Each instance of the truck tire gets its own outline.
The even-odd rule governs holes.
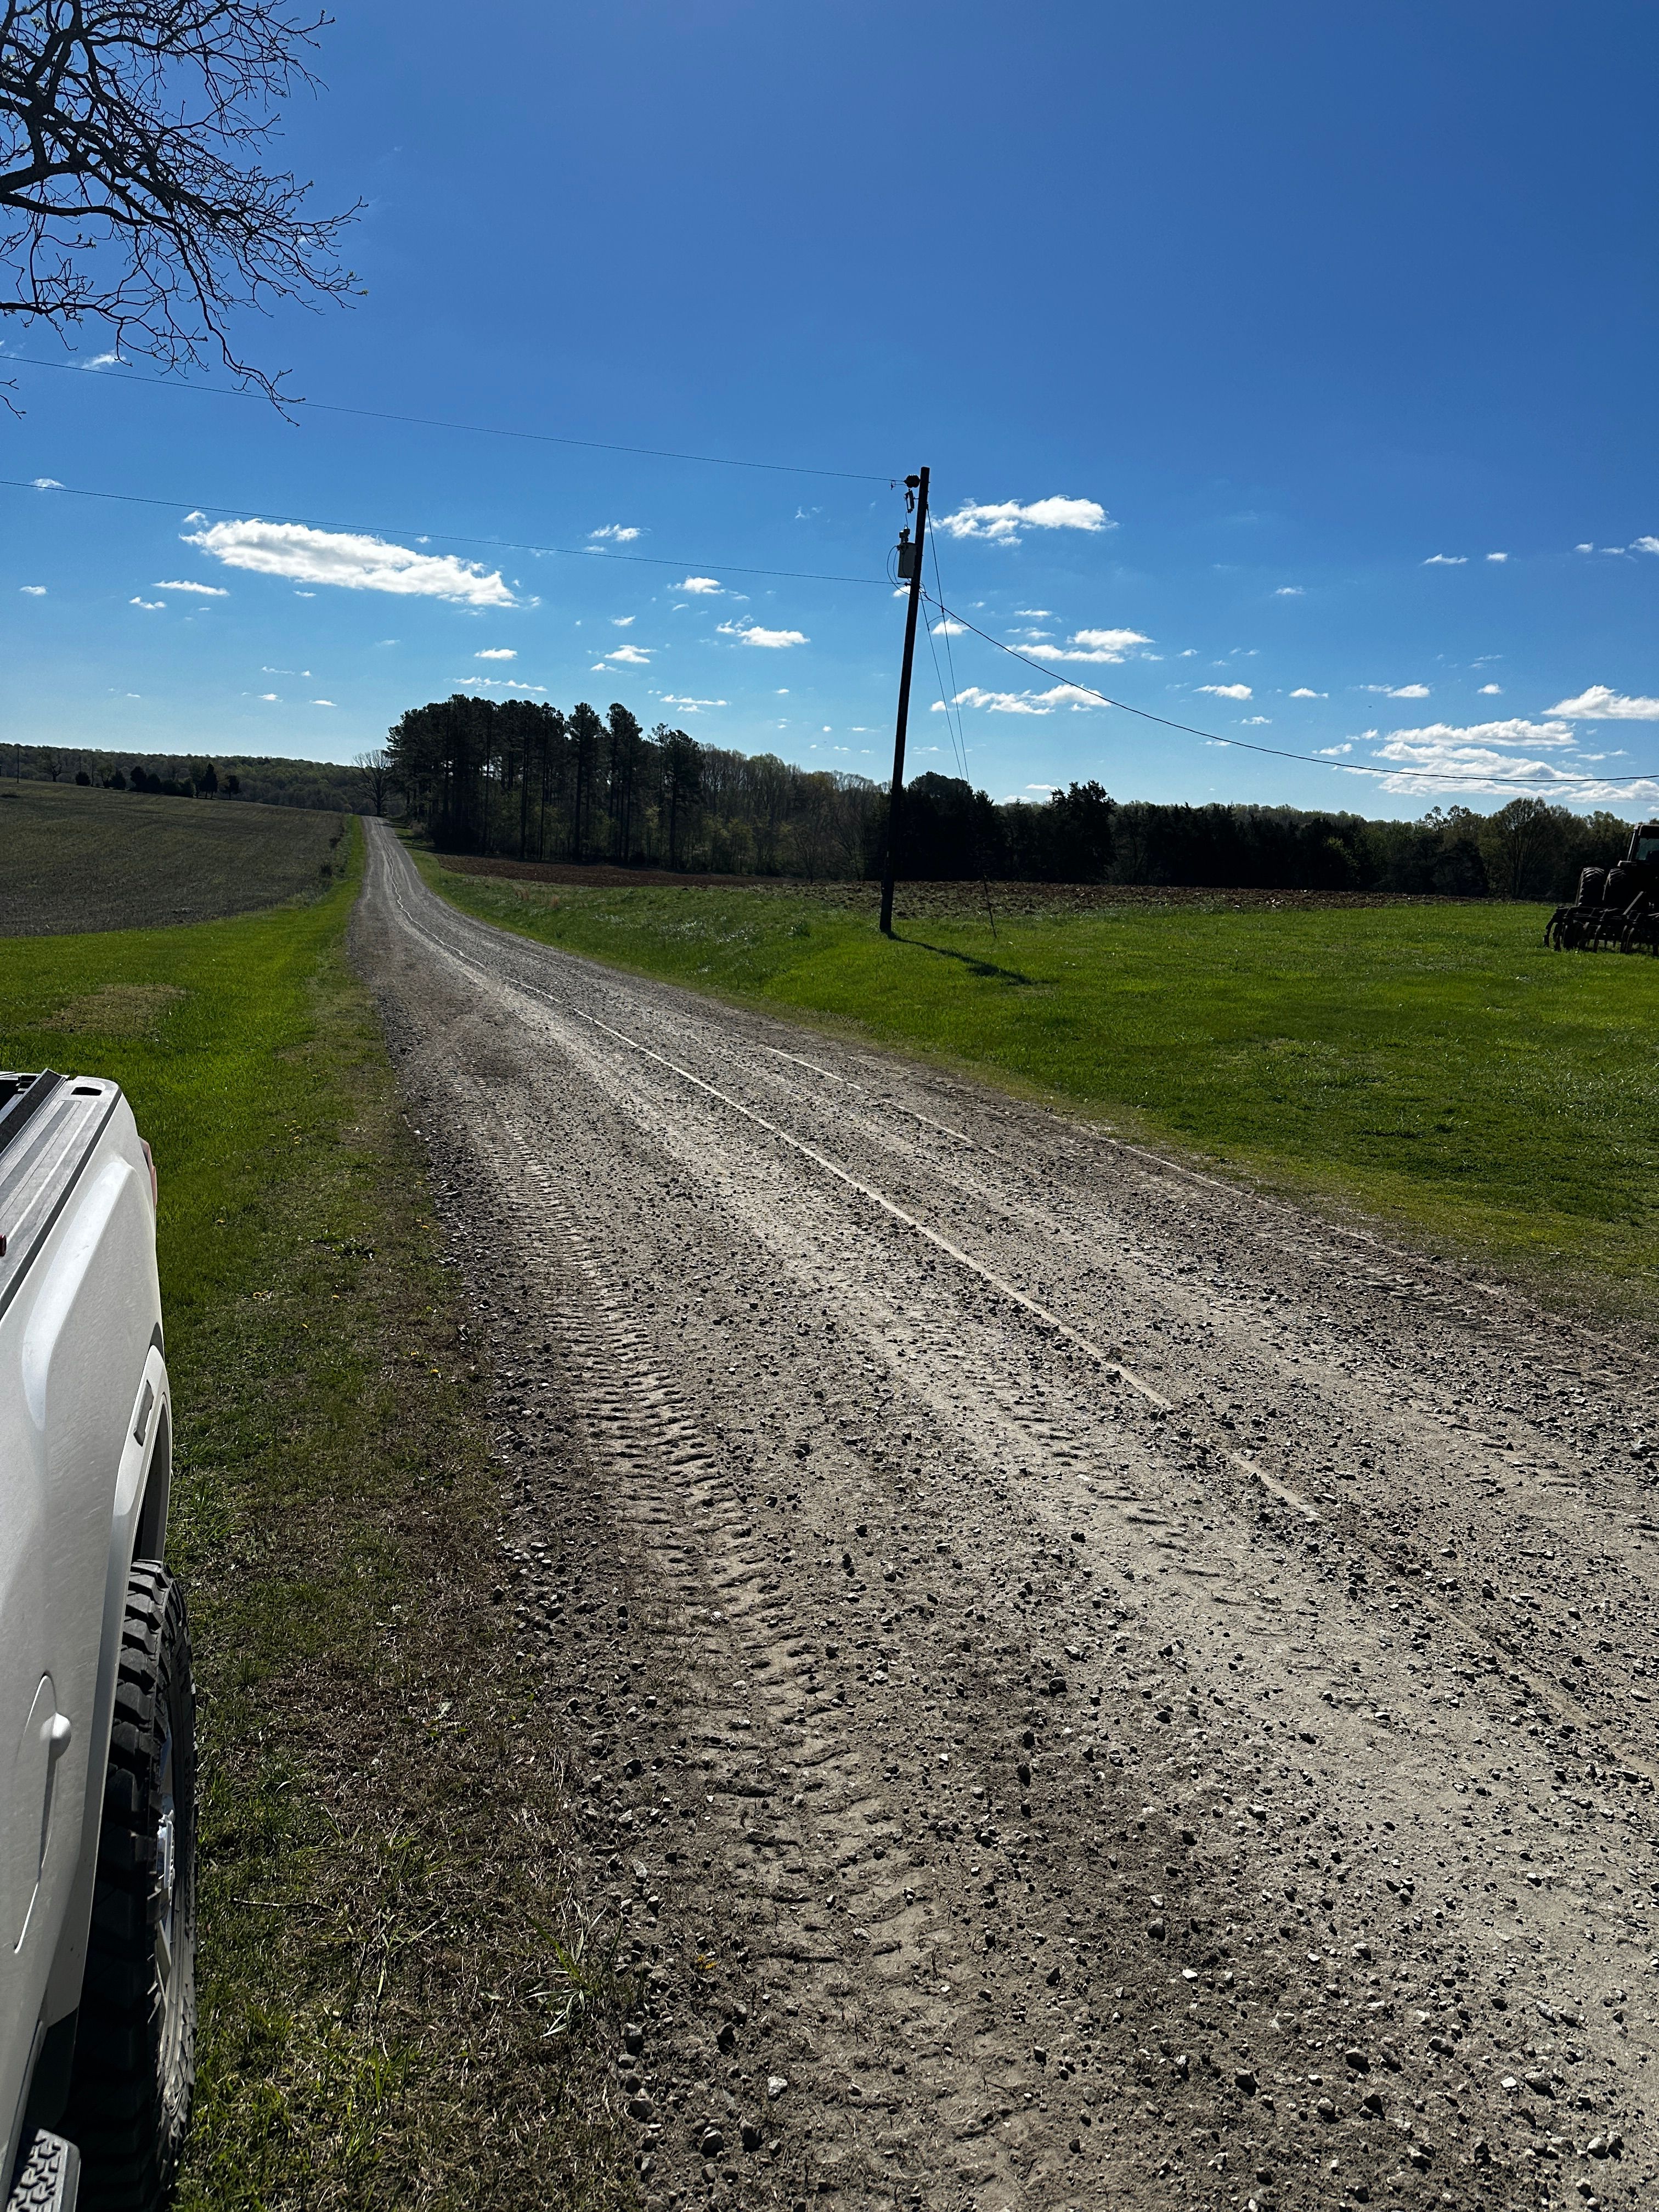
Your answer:
[[[187,2129],[194,2074],[196,2022],[195,1712],[189,1631],[182,1589],[161,1566],[141,1561],[131,1569],[125,1601],[88,1954],[70,2102],[62,2129],[82,2151],[82,2212],[155,2212],[171,2191]]]

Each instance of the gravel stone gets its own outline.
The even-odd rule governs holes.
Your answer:
[[[1656,1431],[1653,1350],[1541,1312],[1505,1285],[1118,1143],[1109,1132],[845,1039],[811,1033],[492,931],[435,901],[383,827],[373,824],[353,955],[373,987],[430,1172],[441,1261],[459,1270],[499,1458],[504,1604],[489,1612],[493,1663],[565,1717],[574,1893],[616,1938],[635,2013],[605,2027],[634,2067],[653,2210],[757,2191],[703,2152],[709,2133],[744,2148],[764,2111],[767,2199],[945,2212],[969,2204],[1238,2212],[1265,2169],[1279,2212],[1414,2195],[1491,2212],[1540,2212],[1571,2187],[1571,2141],[1596,2142],[1595,2187],[1620,2212],[1652,2201],[1658,1770],[1651,1719],[1659,1661],[1659,1464],[1626,1447]],[[1340,2116],[1327,2086],[1382,2069],[1389,2099]],[[1396,2123],[1410,2118],[1431,2165],[1414,2172]]]

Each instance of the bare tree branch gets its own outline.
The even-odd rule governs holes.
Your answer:
[[[118,352],[127,344],[173,368],[200,362],[212,347],[236,377],[279,399],[278,380],[241,357],[228,334],[234,311],[291,299],[313,306],[352,295],[356,281],[335,258],[339,233],[358,210],[319,219],[305,212],[309,185],[259,167],[257,155],[291,93],[319,88],[307,58],[330,18],[267,0],[0,0],[0,313],[43,319],[61,329],[88,318],[110,326]]]

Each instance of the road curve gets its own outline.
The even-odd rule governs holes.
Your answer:
[[[952,2208],[1653,2204],[1656,2143],[1659,1431],[1652,1366],[1540,1316],[1516,1297],[1125,1146],[1093,1128],[926,1069],[508,937],[437,900],[386,827],[372,822],[354,954],[375,991],[499,1383],[507,1591],[521,1653],[568,1714],[570,1795],[592,1892],[648,1982],[640,2048],[617,2056],[647,2202]]]

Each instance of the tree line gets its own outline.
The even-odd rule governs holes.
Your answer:
[[[843,878],[864,874],[870,861],[878,788],[864,777],[799,769],[772,755],[750,756],[699,743],[684,731],[660,722],[647,733],[628,707],[614,702],[604,714],[586,701],[568,710],[522,700],[497,702],[459,694],[406,712],[388,734],[384,772],[440,849],[509,854],[525,860],[666,866],[673,870]]]
[[[684,872],[846,878],[879,874],[887,828],[887,791],[869,779],[707,745],[663,723],[647,732],[627,707],[498,702],[460,694],[405,713],[378,757],[377,808],[396,789],[441,849],[495,853],[528,860],[660,866]],[[912,880],[988,879],[1557,899],[1571,894],[1584,866],[1608,866],[1627,849],[1631,823],[1608,811],[1581,815],[1535,797],[1521,797],[1487,816],[1457,804],[1410,820],[1373,819],[1353,813],[1243,804],[1192,805],[1114,799],[1098,782],[1075,782],[1042,802],[996,803],[963,780],[925,773],[906,787],[900,826],[900,874]]]
[[[962,780],[926,775],[907,787],[901,831],[903,873],[918,879],[966,877],[1194,887],[1277,889],[1554,900],[1571,896],[1583,866],[1608,866],[1628,849],[1632,823],[1606,810],[1582,815],[1533,796],[1517,798],[1487,816],[1460,805],[1432,808],[1415,820],[1373,819],[1352,813],[1243,804],[1179,805],[1114,800],[1097,782],[1074,783],[1042,803],[997,805]]]
[[[7,744],[0,760],[7,774],[146,793],[414,815],[443,849],[708,872],[848,880],[879,875],[886,828],[887,792],[869,779],[711,746],[662,723],[647,733],[624,705],[571,708],[458,696],[403,714],[384,746],[349,764],[270,757],[143,755]],[[1486,816],[1465,806],[1436,807],[1415,820],[1373,819],[1354,813],[1249,805],[1183,805],[1113,799],[1098,782],[1073,783],[1042,801],[998,804],[963,780],[925,773],[906,786],[899,871],[910,880],[988,879],[1558,899],[1570,896],[1584,866],[1608,866],[1627,850],[1631,823],[1609,811],[1580,814],[1525,796]]]
[[[61,745],[21,745],[8,741],[0,750],[0,773],[5,777],[179,798],[210,798],[295,806],[315,811],[356,811],[370,803],[371,786],[359,765],[266,757],[154,754]]]

